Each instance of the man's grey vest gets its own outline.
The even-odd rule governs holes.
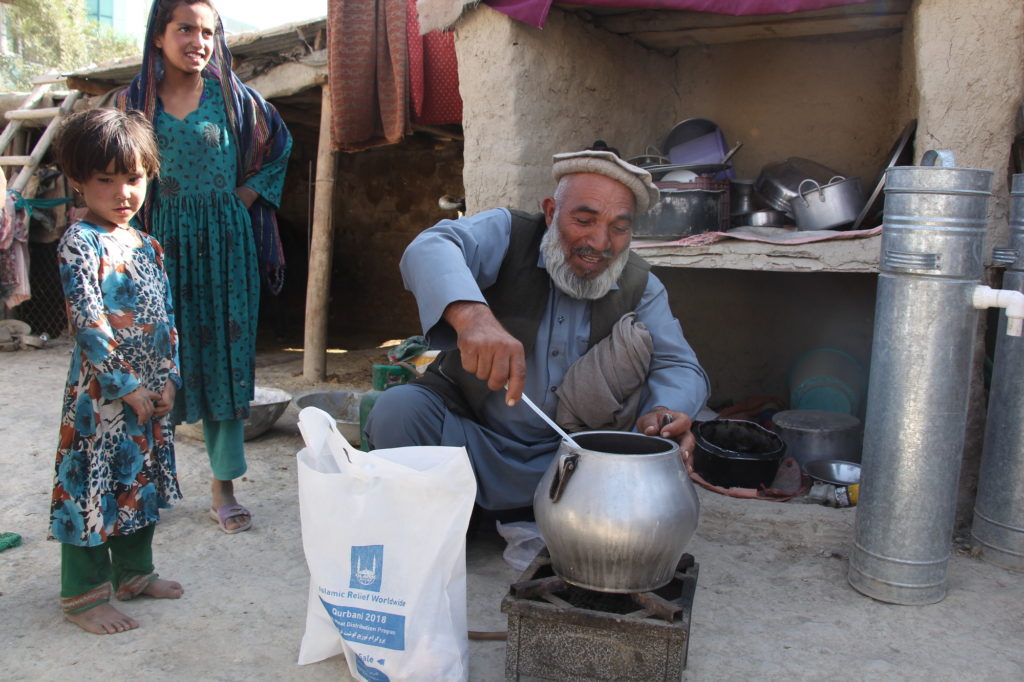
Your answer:
[[[544,215],[512,211],[510,243],[495,283],[482,292],[493,314],[509,333],[522,343],[527,357],[532,352],[542,317],[546,308],[552,283],[546,269],[537,266],[541,240],[547,227]],[[490,390],[485,383],[462,368],[460,351],[454,349],[441,353],[418,381],[441,396],[449,409],[459,415],[479,420],[478,410]],[[625,314],[636,309],[646,287],[650,265],[631,251],[626,266],[618,281],[618,289],[613,289],[600,299],[591,302],[591,326],[588,349],[610,334],[616,322]]]

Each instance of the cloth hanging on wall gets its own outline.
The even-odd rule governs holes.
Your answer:
[[[332,126],[333,149],[343,151],[358,151],[384,144],[396,143],[412,131],[409,114],[407,16],[406,0],[374,0],[370,1],[330,0],[328,7],[328,69],[331,86]]]
[[[2,215],[3,223],[0,227],[0,300],[9,307],[13,308],[31,298],[31,291],[29,279],[28,223],[29,214],[25,203],[19,204],[20,193],[8,189],[4,194],[5,199]]]
[[[407,0],[407,34],[409,49],[409,71],[413,122],[422,125],[462,124],[462,102],[459,90],[458,65],[454,45],[454,34],[434,31],[421,36],[415,0]]]
[[[412,124],[431,125],[462,124],[462,102],[459,93],[457,63],[453,35],[434,32],[420,36],[415,0],[374,0],[370,2],[351,0],[329,0],[328,65],[331,89],[333,149],[354,152],[385,144],[394,144],[412,132]]]

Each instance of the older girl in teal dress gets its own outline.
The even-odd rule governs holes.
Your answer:
[[[235,498],[233,481],[246,473],[242,430],[254,392],[254,359],[261,273],[274,294],[280,288],[283,259],[273,211],[279,203],[292,139],[276,111],[256,93],[242,84],[230,69],[231,59],[217,14],[208,0],[155,0],[151,11],[142,71],[119,99],[120,106],[142,110],[154,123],[161,155],[161,175],[143,214],[145,225],[164,245],[168,272],[176,302],[183,385],[171,414],[176,423],[203,420],[205,440],[213,474],[210,515],[227,534],[243,531],[251,527],[251,513]]]

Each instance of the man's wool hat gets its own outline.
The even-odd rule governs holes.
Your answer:
[[[637,213],[644,213],[659,200],[659,189],[653,184],[652,177],[648,171],[628,163],[610,151],[585,150],[577,152],[554,154],[552,170],[556,184],[565,175],[580,173],[593,173],[605,176],[624,184],[635,196]]]

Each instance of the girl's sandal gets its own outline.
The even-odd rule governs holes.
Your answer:
[[[238,504],[232,505],[223,505],[215,510],[211,508],[209,512],[210,518],[218,523],[221,530],[227,534],[234,534],[249,530],[252,524],[252,516],[248,509],[243,506]],[[239,517],[246,517],[246,521],[240,526],[233,528],[227,527],[227,520]]]

